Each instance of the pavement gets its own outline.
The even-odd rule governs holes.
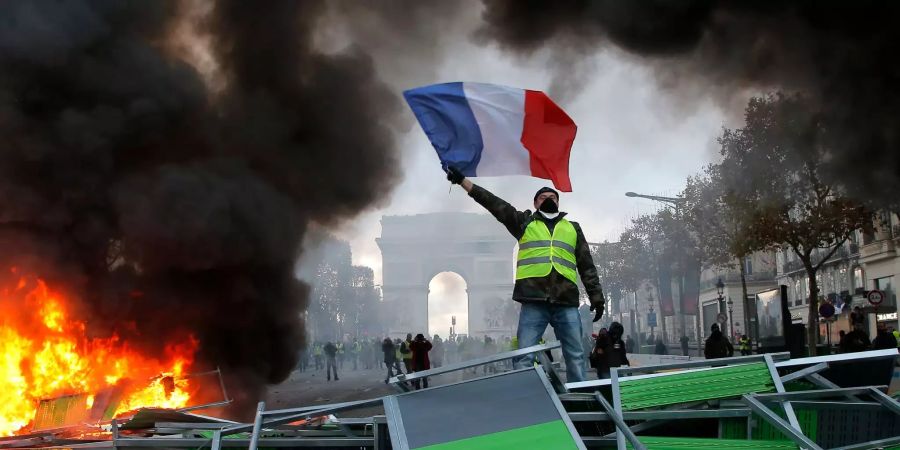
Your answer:
[[[360,370],[352,371],[352,364],[345,363],[344,370],[339,373],[340,381],[327,381],[325,371],[308,370],[303,373],[296,369],[285,382],[269,388],[266,400],[267,409],[278,409],[326,404],[368,399],[395,394],[400,392],[391,385],[383,383],[387,369],[375,369],[365,370],[359,365]],[[483,375],[483,368],[478,368],[477,375],[468,370],[464,375],[458,372],[430,378],[432,385],[446,384]],[[383,414],[381,406],[357,410],[340,414],[347,417],[362,417]]]

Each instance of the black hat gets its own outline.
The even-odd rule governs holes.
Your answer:
[[[720,331],[720,329],[718,324],[712,324],[711,329],[711,331]]]
[[[559,195],[557,191],[549,187],[542,187],[542,188],[538,190],[534,196],[534,198],[535,202],[539,195],[546,192],[550,192],[556,195],[557,199],[559,199]]]

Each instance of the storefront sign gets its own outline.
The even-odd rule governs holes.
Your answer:
[[[896,320],[898,319],[898,315],[897,311],[892,313],[878,314],[876,316],[877,321],[887,321]]]

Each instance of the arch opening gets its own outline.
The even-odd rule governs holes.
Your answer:
[[[452,327],[455,334],[468,334],[468,299],[467,284],[464,278],[455,272],[444,271],[437,274],[430,280],[428,287],[428,336],[439,335],[443,338],[449,337]],[[455,316],[455,325],[452,324]]]

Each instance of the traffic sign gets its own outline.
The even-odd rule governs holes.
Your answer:
[[[833,304],[825,302],[827,303],[821,303],[818,310],[821,317],[828,319],[835,315],[835,308]]]
[[[867,299],[870,304],[877,306],[881,304],[884,300],[885,296],[884,292],[879,290],[872,290],[867,293]]]
[[[717,322],[721,324],[723,324],[727,322],[727,315],[724,313],[719,313],[717,316]]]
[[[647,318],[648,326],[652,327],[656,327],[657,325],[657,320],[656,313],[654,312],[650,312],[647,314]]]

